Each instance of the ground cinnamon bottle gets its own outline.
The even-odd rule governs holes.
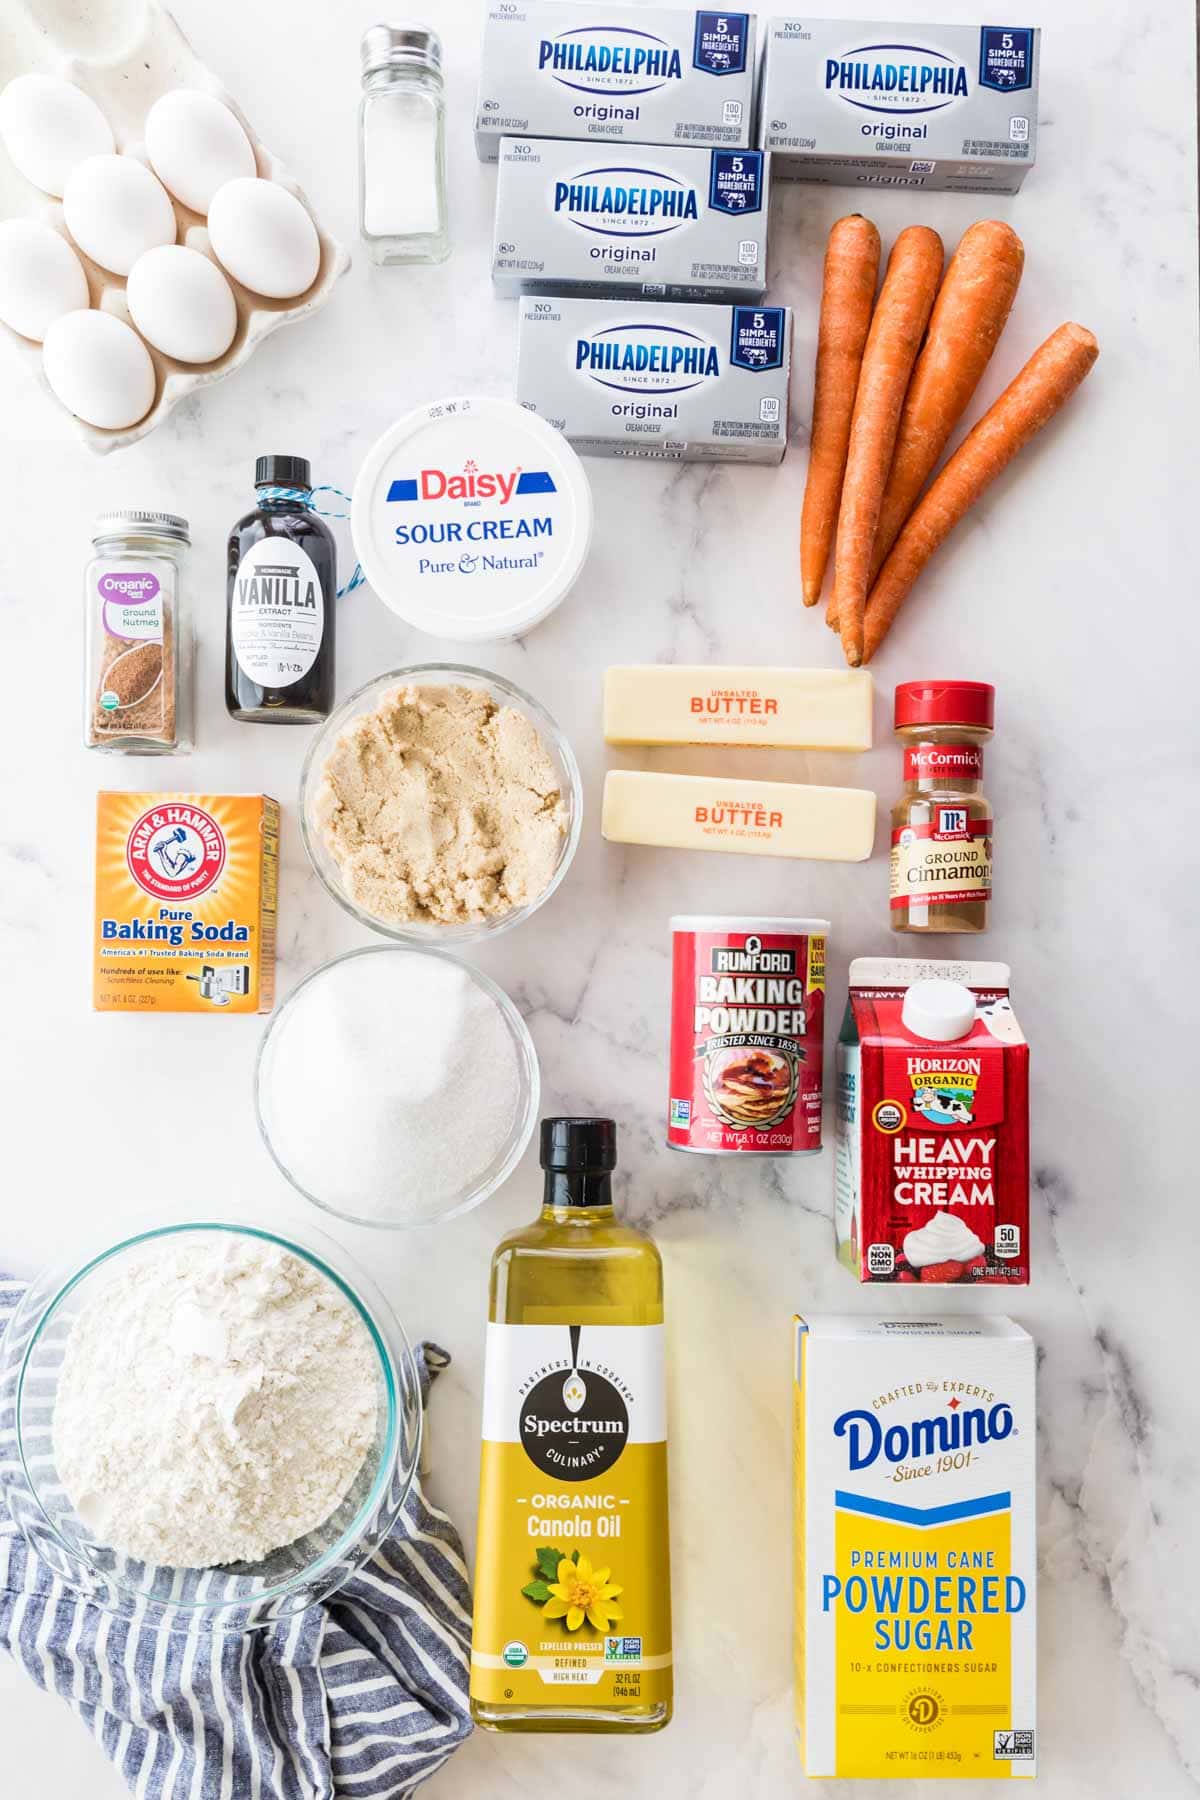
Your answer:
[[[962,681],[901,683],[895,693],[894,731],[904,748],[904,791],[892,814],[891,881],[891,924],[894,931],[916,933],[971,933],[986,929],[992,878],[993,811],[982,793],[983,747],[993,732],[994,689],[990,684]]]

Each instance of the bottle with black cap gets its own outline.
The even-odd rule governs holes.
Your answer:
[[[617,1128],[610,1118],[547,1118],[540,1128],[545,1197],[539,1219],[502,1240],[491,1263],[470,1708],[477,1725],[501,1731],[647,1732],[663,1727],[673,1712],[662,1266],[652,1239],[617,1220],[611,1199]]]
[[[258,457],[255,470],[256,508],[235,524],[228,543],[226,702],[229,715],[237,720],[304,724],[325,719],[333,708],[335,679],[336,546],[330,530],[312,509],[311,464],[303,457],[274,455]]]

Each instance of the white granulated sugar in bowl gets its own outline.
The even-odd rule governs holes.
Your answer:
[[[428,1222],[457,1209],[489,1179],[530,1113],[520,1048],[498,999],[470,969],[445,955],[402,949],[359,952],[329,963],[298,988],[267,1032],[258,1075],[258,1105],[264,1136],[281,1167],[305,1194],[341,1215],[371,1223],[405,1226]]]
[[[350,1302],[321,1271],[277,1244],[239,1233],[214,1231],[163,1239],[114,1276],[81,1309],[68,1334],[54,1402],[53,1439],[58,1476],[77,1514],[96,1541],[147,1563],[187,1569],[257,1561],[325,1524],[350,1492],[376,1438],[380,1399],[379,1363],[365,1325]]]

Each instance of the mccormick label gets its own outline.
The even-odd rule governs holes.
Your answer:
[[[673,970],[668,1143],[673,1148],[713,1153],[796,1154],[821,1149],[822,1041],[825,981],[826,921],[679,919],[673,921]]]
[[[1029,1211],[1028,1048],[1009,1003],[1007,965],[859,959],[851,964],[848,1006],[837,1058],[837,1149],[835,1179],[835,1217],[839,1256],[862,1282],[1019,1285],[1029,1282]],[[924,1039],[905,1027],[904,998],[910,983],[942,979],[968,988],[975,998],[975,1016],[962,1036],[946,1042]]]
[[[761,151],[640,147],[625,151],[533,138],[505,138],[500,149],[492,275],[500,293],[651,293],[669,299],[716,299],[760,296],[766,282],[767,160]]]
[[[273,1004],[279,808],[268,796],[101,792],[97,798],[93,1007],[98,1011],[269,1012]]]
[[[1025,1330],[1003,1316],[883,1319],[857,1316],[796,1319],[794,1374],[796,1727],[802,1766],[809,1777],[1034,1778],[1036,1768],[1035,1346]]]
[[[672,1680],[663,1327],[489,1323],[487,1330],[479,1525],[470,1692],[478,1702],[508,1705],[653,1705],[671,1698]]]
[[[664,144],[748,148],[754,96],[755,22],[746,12],[690,11],[672,7],[566,3],[562,0],[494,0],[487,12],[476,122],[476,145],[481,160],[495,160],[502,136],[605,140],[633,145]]]
[[[694,460],[778,463],[786,447],[792,315],[786,308],[734,307],[527,297],[521,304],[518,367],[518,399],[587,453]]]
[[[1038,29],[1022,26],[908,25],[782,18],[772,21],[766,38],[760,119],[762,146],[774,152],[776,176],[855,186],[924,187],[976,193],[1015,193],[1033,164],[1036,152]]]

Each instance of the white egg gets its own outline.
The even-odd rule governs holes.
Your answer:
[[[123,155],[103,155],[91,157],[71,172],[63,197],[64,214],[68,230],[78,246],[102,268],[126,276],[140,255],[152,247],[176,242],[176,219],[169,196],[154,174],[135,158]]]
[[[43,370],[53,393],[68,410],[91,425],[108,429],[122,429],[140,422],[154,402],[156,383],[155,370],[147,348],[133,329],[115,316],[96,310],[70,312],[50,325],[43,346]]]
[[[62,315],[89,307],[89,292],[85,272],[74,250],[59,233],[42,221],[17,217],[0,222],[0,320],[24,337],[40,341],[53,321]]]
[[[161,96],[147,115],[143,132],[146,150],[156,174],[178,201],[193,210],[206,215],[214,193],[230,179],[256,176],[256,159],[247,135],[230,109],[212,95],[180,87]]]
[[[229,274],[253,292],[272,298],[292,298],[306,291],[316,279],[320,261],[320,244],[314,223],[302,204],[288,190],[266,179],[235,179],[217,191],[211,202],[208,217],[208,232],[215,255]]]
[[[204,254],[184,246],[170,245],[147,250],[130,271],[126,286],[126,300],[135,326],[142,336],[163,353],[186,363],[207,363],[221,356],[228,349],[237,329],[237,309],[233,292],[223,273]]]
[[[11,79],[0,94],[0,135],[12,160],[21,174],[42,190],[57,197],[62,196],[71,171],[86,158],[114,151],[113,132],[97,104],[83,90],[60,78],[30,72]]]

